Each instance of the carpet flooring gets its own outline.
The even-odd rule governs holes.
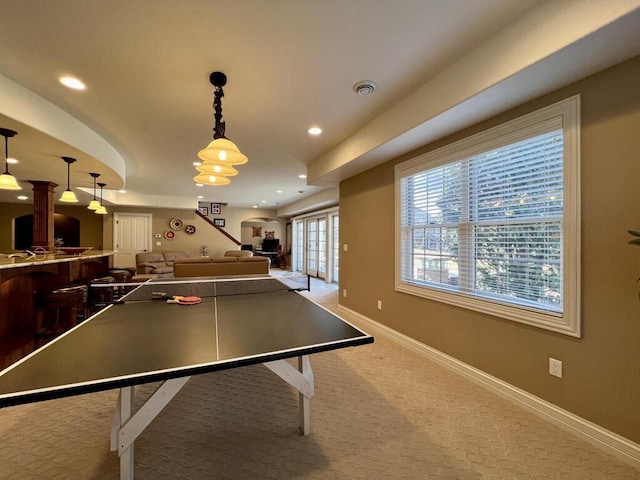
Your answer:
[[[457,479],[511,479],[640,480],[640,471],[483,388],[378,334],[374,344],[312,355],[311,360],[316,386],[311,405],[311,434],[305,438],[298,431],[297,393],[267,369],[259,365],[193,377],[135,443],[135,474],[137,479]],[[119,475],[118,455],[109,450],[110,421],[118,392],[111,391],[0,409],[0,478],[16,480],[37,479],[117,479]],[[331,310],[337,307],[337,288],[316,282],[308,295]],[[156,385],[137,387],[137,399],[148,395]]]

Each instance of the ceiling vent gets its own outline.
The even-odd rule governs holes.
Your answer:
[[[359,95],[364,96],[369,95],[374,93],[377,87],[376,83],[372,81],[367,80],[361,81],[354,84],[353,88],[355,92]]]

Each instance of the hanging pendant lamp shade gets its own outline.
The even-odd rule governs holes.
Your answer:
[[[102,215],[106,215],[108,213],[106,209],[102,203],[103,199],[103,189],[106,184],[104,183],[97,183],[100,188],[100,204],[98,208],[96,209],[94,213]]]
[[[9,190],[21,190],[21,188],[18,184],[16,179],[9,173],[8,169],[2,174],[0,174],[0,189]]]
[[[78,200],[74,193],[70,190],[65,190],[61,196],[59,200],[62,202],[72,203],[76,203],[79,201]]]
[[[237,146],[229,140],[225,138],[218,138],[211,141],[206,148],[198,152],[198,157],[204,161],[210,161],[218,163],[222,163],[228,165],[241,165],[248,162],[248,158],[240,152]]]
[[[96,179],[101,175],[98,173],[89,173],[89,174],[93,179],[93,198],[87,207],[87,209],[95,211],[96,210],[100,207],[100,203],[96,198]]]
[[[10,129],[0,128],[0,135],[5,136],[5,172],[0,175],[0,189],[9,190],[21,190],[21,188],[18,184],[14,176],[10,174],[8,164],[8,138],[15,136],[18,133]]]
[[[208,161],[205,161],[202,165],[196,166],[196,170],[197,170],[201,173],[217,175],[228,176],[234,176],[238,174],[238,171],[234,168],[232,166]]]
[[[78,200],[75,194],[70,188],[70,165],[76,161],[76,159],[69,157],[61,157],[67,164],[67,189],[63,193],[59,200],[62,202],[73,203],[77,203]]]
[[[211,174],[201,173],[193,178],[195,182],[207,185],[216,186],[226,185],[231,183],[228,177],[219,175]]]

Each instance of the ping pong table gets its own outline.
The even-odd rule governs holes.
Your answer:
[[[121,479],[132,479],[134,475],[134,441],[188,381],[192,375],[257,364],[264,365],[298,391],[300,427],[305,436],[310,432],[309,401],[314,394],[314,378],[309,359],[309,354],[372,343],[374,338],[298,293],[303,287],[292,277],[257,276],[244,277],[217,277],[150,280],[137,286],[123,297],[33,353],[0,372],[0,407],[4,407],[118,388],[119,392],[111,432],[111,450],[119,452]],[[136,411],[134,404],[136,385],[160,381],[159,386]],[[199,303],[184,305],[177,303],[180,296],[200,299]],[[298,357],[297,369],[286,359]]]

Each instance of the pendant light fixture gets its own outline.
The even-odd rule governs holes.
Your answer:
[[[78,200],[74,192],[70,188],[70,165],[76,161],[76,159],[69,157],[61,157],[67,164],[67,189],[63,193],[59,200],[62,202],[73,203],[77,203]]]
[[[224,95],[223,88],[227,82],[227,76],[221,72],[212,72],[210,76],[210,82],[215,88],[213,105],[215,122],[214,129],[214,139],[205,149],[198,151],[198,157],[204,162],[195,168],[200,172],[193,180],[199,183],[210,185],[223,185],[231,183],[227,176],[237,175],[237,171],[230,166],[246,164],[249,158],[242,154],[236,145],[225,137],[225,123],[222,119],[222,109],[221,100]]]
[[[96,198],[96,180],[100,175],[101,174],[97,173],[90,172],[89,174],[93,179],[93,198],[87,207],[87,209],[95,211],[96,210],[100,207],[100,203]]]
[[[196,166],[196,170],[202,173],[209,174],[227,176],[234,176],[238,174],[238,172],[233,166],[229,165],[215,163],[209,162],[205,162],[200,165]]]
[[[5,136],[5,172],[2,174],[0,174],[0,189],[9,190],[21,190],[21,188],[18,184],[14,176],[10,174],[8,164],[9,155],[8,154],[8,139],[14,136],[18,133],[9,129],[4,128],[0,128],[0,135]]]
[[[215,186],[220,186],[230,184],[230,179],[227,177],[219,175],[201,173],[194,177],[194,181],[198,184],[203,184]]]
[[[105,215],[108,213],[106,209],[102,204],[103,200],[103,188],[107,185],[104,183],[99,183],[97,184],[100,188],[100,205],[95,211],[96,214]]]

